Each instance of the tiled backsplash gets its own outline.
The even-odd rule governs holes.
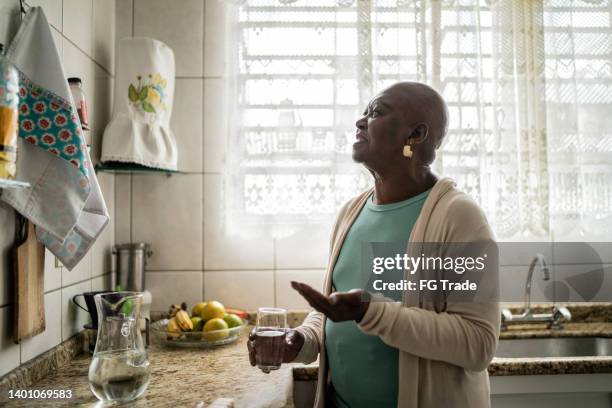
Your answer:
[[[108,254],[114,241],[114,175],[100,172],[97,176],[111,216],[111,222],[88,255],[71,271],[60,266],[56,267],[55,257],[47,250],[45,261],[45,309],[46,331],[16,346],[12,341],[13,323],[13,273],[9,260],[14,234],[14,211],[8,206],[0,202],[0,304],[0,376],[69,338],[80,330],[88,318],[85,312],[75,307],[71,301],[72,295],[86,291],[110,288],[110,267]],[[42,6],[52,28],[52,32],[67,77],[81,76],[91,114],[92,150],[93,161],[99,154],[101,135],[110,116],[113,75],[115,32],[115,0],[26,0],[29,6]]]

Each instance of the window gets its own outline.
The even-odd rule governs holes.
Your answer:
[[[612,150],[610,110],[611,7],[607,1],[485,1],[469,0],[418,2],[402,0],[244,0],[235,11],[230,49],[233,59],[230,153],[227,159],[226,197],[228,201],[228,225],[243,231],[245,227],[285,234],[304,224],[329,220],[347,199],[366,189],[371,177],[350,159],[356,120],[369,99],[378,91],[400,79],[427,82],[442,93],[449,105],[450,130],[434,164],[438,173],[452,178],[485,209],[499,238],[542,237],[584,229],[584,222],[612,215]]]

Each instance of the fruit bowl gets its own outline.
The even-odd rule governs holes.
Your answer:
[[[169,346],[191,348],[211,348],[233,343],[238,339],[246,325],[243,320],[242,325],[231,328],[219,330],[214,330],[205,332],[201,331],[185,331],[178,333],[177,332],[169,333],[166,328],[170,319],[162,319],[151,324],[150,330],[154,338],[164,344]]]

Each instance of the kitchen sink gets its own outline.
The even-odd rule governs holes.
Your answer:
[[[564,357],[587,356],[612,356],[612,338],[594,337],[562,337],[558,338],[539,338],[517,339],[500,339],[498,345],[495,355],[497,357],[511,358],[530,357]]]

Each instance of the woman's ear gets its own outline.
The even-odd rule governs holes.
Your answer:
[[[412,131],[405,140],[405,144],[409,144],[414,145],[419,144],[426,140],[429,132],[429,128],[427,124],[422,122],[416,125]]]

